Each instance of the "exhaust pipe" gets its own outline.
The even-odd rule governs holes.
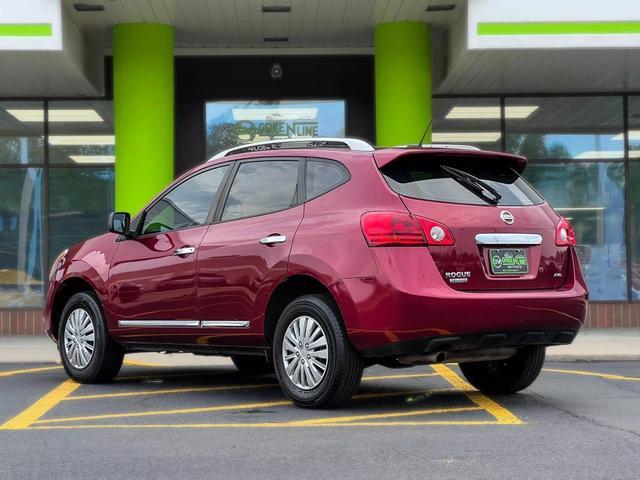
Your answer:
[[[496,348],[461,351],[439,351],[423,354],[402,355],[396,358],[400,364],[407,365],[418,365],[442,363],[446,361],[458,363],[486,361],[501,360],[509,358],[515,355],[517,349],[514,347],[506,347],[504,348]]]

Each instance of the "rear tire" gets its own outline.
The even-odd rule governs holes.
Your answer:
[[[537,378],[544,363],[546,350],[544,346],[531,346],[520,349],[515,356],[505,360],[463,363],[459,365],[462,372],[468,381],[480,391],[490,394],[513,394],[530,386]]]
[[[231,356],[231,360],[239,371],[244,374],[265,374],[274,372],[274,368],[272,363],[262,356],[257,356],[239,355],[237,356]]]
[[[58,334],[58,345],[63,366],[69,377],[81,383],[102,383],[111,381],[118,373],[122,365],[124,356],[124,349],[110,338],[102,311],[97,299],[93,294],[86,292],[81,292],[73,295],[66,304],[61,316]]]
[[[309,408],[328,408],[340,406],[349,402],[359,385],[363,370],[363,361],[351,344],[342,323],[339,311],[332,301],[323,295],[314,294],[299,297],[287,306],[281,315],[275,331],[273,347],[273,360],[278,379],[284,393],[298,406]]]

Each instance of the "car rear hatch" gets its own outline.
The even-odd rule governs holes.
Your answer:
[[[453,235],[454,245],[428,245],[429,251],[443,278],[449,286],[458,290],[479,291],[559,288],[563,283],[568,260],[568,246],[556,246],[556,232],[558,217],[537,193],[520,176],[526,165],[526,159],[518,156],[489,152],[457,150],[433,149],[376,151],[376,161],[384,178],[391,189],[398,193],[411,214],[438,222]],[[425,230],[425,237],[432,233]]]

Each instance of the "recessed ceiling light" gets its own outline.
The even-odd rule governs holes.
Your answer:
[[[74,9],[79,12],[97,12],[104,11],[105,9],[103,5],[97,4],[76,3],[72,5]]]
[[[263,5],[262,8],[262,12],[265,13],[290,13],[291,11],[291,6],[279,6],[275,5],[271,6],[267,6]]]
[[[94,109],[49,109],[49,122],[103,122],[102,118]],[[44,122],[44,111],[41,109],[8,109],[7,112],[21,122]]]
[[[70,155],[69,158],[73,160],[75,163],[82,164],[111,164],[115,163],[115,155]]]
[[[271,37],[264,37],[264,42],[286,42],[289,40],[288,36],[275,36]]]
[[[60,146],[64,145],[67,146],[94,145],[115,145],[115,135],[51,135],[49,138],[49,145]]]
[[[435,12],[450,11],[455,9],[456,5],[454,4],[433,4],[428,6],[427,5],[426,11],[429,12]]]
[[[500,106],[453,106],[444,118],[448,119],[499,119],[501,112]],[[528,117],[540,107],[532,104],[522,106],[509,106],[505,107],[505,117],[508,119],[523,119]]]
[[[490,132],[433,132],[431,141],[434,143],[462,143],[466,142],[481,143],[492,143],[497,141],[502,137],[500,132]]]

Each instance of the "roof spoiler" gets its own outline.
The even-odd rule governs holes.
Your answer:
[[[437,148],[434,146],[430,148],[390,149],[375,150],[374,156],[377,166],[381,168],[401,158],[420,156],[425,158],[425,162],[430,159],[459,157],[470,158],[477,158],[478,162],[487,161],[499,161],[503,162],[519,174],[525,170],[527,163],[527,159],[523,156],[500,152],[464,149],[448,148]]]

